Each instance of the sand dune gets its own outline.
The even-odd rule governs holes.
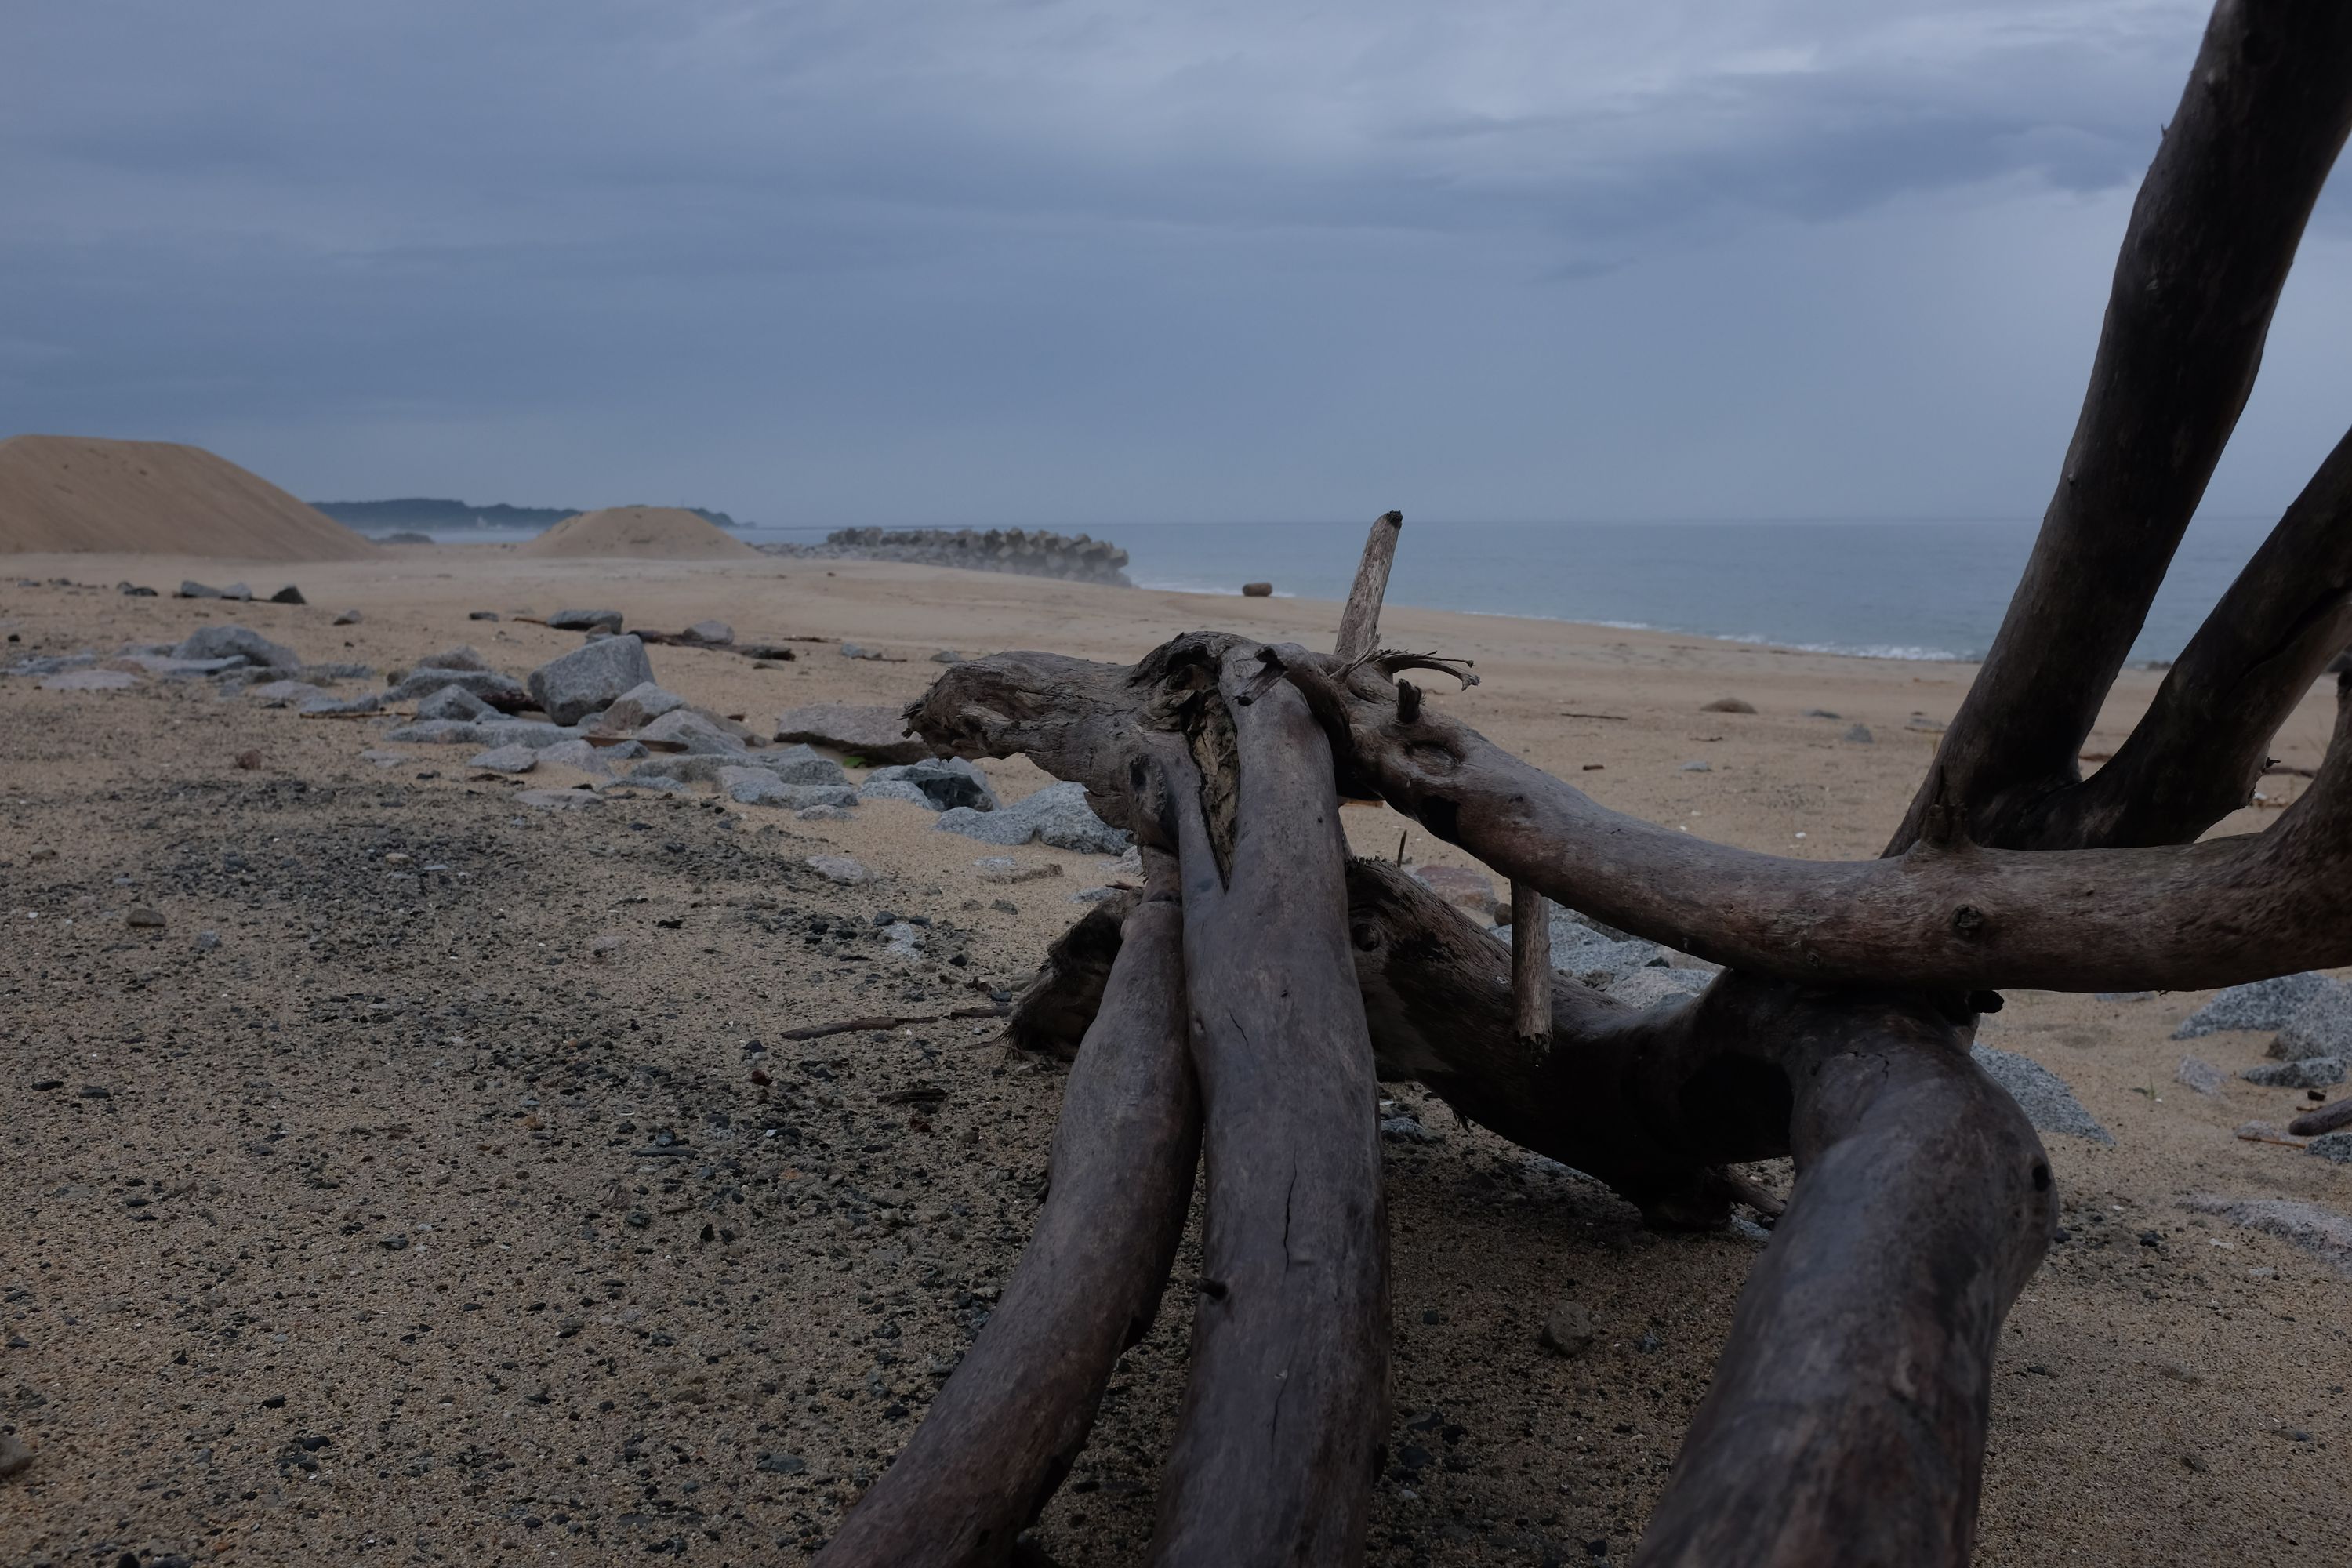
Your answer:
[[[518,548],[518,553],[546,558],[687,560],[757,558],[759,552],[693,513],[681,509],[635,506],[597,510],[568,518]]]
[[[269,482],[206,450],[179,444],[27,435],[0,440],[0,553],[43,552],[124,552],[274,561],[357,560],[377,553],[368,542]]]

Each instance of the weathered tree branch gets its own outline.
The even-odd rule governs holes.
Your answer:
[[[2162,683],[2149,709],[2112,759],[2083,783],[2049,796],[2017,820],[2010,846],[2023,848],[2142,846],[2189,841],[2248,802],[2269,761],[2267,749],[2279,729],[2352,636],[2352,434],[2347,434],[2207,618]]]
[[[2352,747],[2338,734],[2311,788],[2263,833],[2185,846],[2034,853],[1978,847],[1956,834],[1885,860],[1822,863],[1720,847],[1612,811],[1421,701],[1411,722],[1401,718],[1397,687],[1370,665],[1340,673],[1332,658],[1287,647],[1262,650],[1314,704],[1349,786],[1375,794],[1503,874],[1612,925],[1732,967],[1816,984],[1910,986],[1954,994],[2013,987],[2107,990],[2215,986],[2352,961]],[[1032,654],[1005,654],[953,668],[909,714],[910,726],[935,744],[971,755],[1026,753],[1055,776],[1083,780],[1109,812],[1121,812],[1125,762],[1171,707],[1164,678],[1254,644],[1197,634],[1167,644],[1133,669]]]
[[[2181,100],[2143,183],[2117,263],[2106,318],[2080,419],[2036,547],[1981,670],[1942,741],[1938,762],[1971,838],[1986,844],[2013,843],[2012,828],[2044,796],[2076,783],[2075,753],[2093,726],[2252,388],[2268,325],[2310,212],[2352,123],[2352,8],[2336,0],[2223,0],[2216,6]],[[1924,786],[1889,848],[1899,851],[1916,840],[1930,799]]]
[[[1096,1016],[1068,1076],[1050,1168],[1050,1189],[1028,1246],[979,1341],[935,1400],[916,1435],[846,1520],[818,1561],[829,1568],[937,1564],[943,1568],[979,1568],[1009,1561],[1016,1534],[1034,1519],[1077,1457],[1118,1357],[1150,1328],[1181,1234],[1192,1188],[1200,1116],[1185,1045],[1181,907],[1162,897],[1130,908]]]
[[[1963,1029],[1909,1001],[1808,994],[1754,990],[1753,1028],[1772,1042],[1795,1088],[1794,1141],[1800,1175],[1792,1197],[1741,1298],[1728,1341],[1635,1561],[1641,1568],[1805,1568],[1826,1563],[1959,1568],[1971,1551],[1998,1337],[2004,1313],[2038,1265],[2054,1230],[2057,1205],[2047,1159],[2019,1107],[1972,1064]]]
[[[1379,1453],[1387,1429],[1386,1225],[1377,1136],[1377,1084],[1348,942],[1341,837],[1329,749],[1297,692],[1281,681],[1260,691],[1260,663],[1237,651],[1206,666],[1186,752],[1162,746],[1138,768],[1158,767],[1168,821],[1144,825],[1146,837],[1173,837],[1181,862],[1192,1053],[1203,1107],[1206,1202],[1200,1289],[1186,1396],[1164,1478],[1151,1561],[1183,1567],[1247,1562],[1346,1565],[1360,1558]],[[1210,819],[1231,813],[1230,835]],[[1229,782],[1202,777],[1230,768]]]
[[[1341,660],[1353,660],[1370,655],[1378,646],[1378,623],[1402,522],[1402,512],[1391,510],[1381,515],[1372,526],[1344,608],[1334,649]]]

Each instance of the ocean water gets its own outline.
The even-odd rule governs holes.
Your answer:
[[[2031,521],[1487,523],[1406,520],[1387,595],[1390,604],[1654,629],[1890,658],[1962,659],[1981,657],[1997,630],[2039,525]],[[1278,595],[1337,599],[1345,596],[1370,520],[1350,522],[1119,524],[1089,531],[1129,551],[1129,576],[1140,586],[1230,594],[1246,581],[1272,581]],[[2270,519],[2202,519],[2189,531],[2132,655],[2141,660],[2174,658],[2269,528]],[[751,542],[817,542],[826,526],[744,528],[739,536]],[[450,542],[492,542],[529,536],[484,530],[443,534]]]

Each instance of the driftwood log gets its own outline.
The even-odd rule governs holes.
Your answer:
[[[1009,1020],[1013,1042],[1074,1060],[1047,1212],[988,1333],[825,1555],[827,1563],[1001,1563],[1068,1466],[1123,1338],[1149,1317],[1172,1247],[1197,1126],[1206,1201],[1189,1380],[1150,1554],[1160,1564],[1358,1562],[1386,1418],[1386,1242],[1375,1128],[1375,1079],[1416,1080],[1474,1122],[1605,1181],[1661,1227],[1720,1225],[1737,1203],[1777,1221],[1636,1560],[1641,1565],[1965,1564],[1972,1545],[2000,1327],[2050,1241],[2059,1204],[2048,1160],[2019,1109],[1970,1059],[1974,1025],[2009,986],[2086,990],[2204,987],[2352,962],[2352,436],[2329,457],[2204,624],[2121,749],[2086,779],[2080,753],[2244,405],[2299,237],[2352,121],[2352,8],[2332,0],[2221,0],[2130,220],[2084,404],[2038,544],[1984,665],[1882,859],[1833,864],[1750,854],[1608,811],[1444,713],[1406,673],[1470,674],[1454,660],[1380,647],[1378,616],[1402,519],[1375,522],[1331,654],[1205,631],[1175,638],[1127,667],[1014,652],[953,667],[906,716],[941,755],[1028,757],[1140,837],[1152,891],[1096,909],[1056,944]],[[1395,868],[1344,857],[1339,796],[1381,799],[1509,879],[1516,918],[1509,949]],[[1545,900],[1724,966],[1698,996],[1637,1009],[1548,969]],[[2327,669],[2339,670],[2336,732],[2308,789],[2262,833],[2197,841],[2252,793],[2280,725]],[[1798,1171],[1785,1210],[1730,1167],[1780,1154]]]

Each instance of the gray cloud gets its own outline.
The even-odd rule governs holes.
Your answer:
[[[678,498],[779,521],[1349,516],[1393,500],[1433,516],[2023,514],[2038,510],[2073,417],[2129,190],[2178,95],[2204,10],[2175,0],[1573,4],[1364,5],[609,0],[341,8],[263,0],[203,6],[93,3],[47,7],[0,68],[0,179],[16,216],[0,239],[0,285],[21,308],[0,339],[0,426],[205,439],[310,494],[430,490],[495,500]],[[2349,401],[2315,331],[2347,313],[2341,271],[2305,258],[2242,444],[2213,505],[2275,506],[2342,427]],[[2341,256],[2336,203],[2317,254]]]

